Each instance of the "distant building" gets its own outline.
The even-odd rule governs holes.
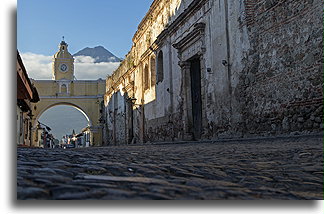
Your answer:
[[[82,136],[84,139],[83,138],[84,146],[84,147],[88,147],[91,146],[90,135],[91,137],[91,132],[89,127],[85,127],[87,128],[82,129]]]
[[[86,126],[80,133],[76,134],[74,129],[72,133],[72,134],[64,136],[63,137],[60,143],[60,147],[65,148],[63,147],[67,147],[67,145],[72,145],[72,147],[79,148],[87,147],[91,146],[90,138],[91,136],[91,131],[89,127],[90,126]]]
[[[63,136],[60,143],[60,146],[62,146],[66,144],[67,144],[67,136]]]
[[[17,144],[20,146],[37,146],[32,144],[32,137],[31,139],[32,131],[32,123],[33,111],[31,103],[37,103],[39,100],[38,92],[30,80],[20,55],[17,50],[17,63],[16,67],[17,77]]]
[[[36,127],[36,137],[34,140],[35,147],[48,148],[52,148],[53,146],[52,147],[54,140],[53,142],[53,138],[52,134],[48,133],[51,131],[51,128],[42,123],[41,124],[38,120],[38,123]]]
[[[39,124],[37,126],[36,136],[35,143],[36,148],[37,147],[44,148],[44,136],[43,138],[45,131],[46,133],[46,129]]]

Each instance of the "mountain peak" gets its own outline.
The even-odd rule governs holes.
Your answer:
[[[97,49],[105,49],[106,50],[103,46],[100,45],[93,48]]]
[[[121,59],[117,57],[110,52],[102,46],[100,45],[93,48],[91,48],[87,47],[81,50],[74,54],[72,55],[75,56],[89,56],[95,59],[95,63],[106,62],[120,62],[121,60]]]

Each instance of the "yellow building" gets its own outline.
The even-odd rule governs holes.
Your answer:
[[[69,53],[67,48],[68,44],[64,41],[62,41],[59,46],[59,51],[55,54],[53,58],[52,69],[52,79],[55,80],[73,80],[74,78],[74,60],[73,56]]]
[[[102,116],[103,97],[105,92],[105,80],[100,79],[96,80],[75,80],[74,75],[74,58],[68,51],[68,44],[64,41],[62,41],[59,46],[59,51],[53,56],[52,71],[53,76],[51,80],[31,80],[39,92],[40,102],[32,106],[33,110],[33,127],[34,131],[33,136],[33,142],[36,146],[36,138],[37,122],[41,115],[48,109],[57,105],[67,105],[75,107],[84,114],[88,121],[90,132],[90,141],[91,145],[98,146],[102,145],[102,129],[103,125],[100,119]]]

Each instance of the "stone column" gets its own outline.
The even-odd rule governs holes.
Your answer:
[[[205,133],[204,128],[205,130],[208,126],[207,113],[206,115],[207,109],[206,103],[207,97],[207,89],[206,72],[205,74],[206,69],[206,65],[204,57],[205,49],[203,45],[198,53],[199,58],[200,62],[200,66],[201,82],[201,104],[202,110],[201,114],[202,118],[201,125],[202,125],[201,130],[201,137],[203,138]]]
[[[183,114],[182,121],[184,130],[183,131],[183,140],[191,140],[193,139],[192,128],[192,121],[190,118],[192,117],[191,112],[191,92],[190,67],[190,63],[186,61],[185,62],[181,61],[179,64],[181,68],[182,88],[181,87],[182,92],[181,94],[183,101]]]

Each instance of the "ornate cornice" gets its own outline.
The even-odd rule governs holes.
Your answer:
[[[157,36],[157,38],[154,43],[156,45],[159,47],[162,46],[167,36],[172,34],[177,30],[180,28],[178,27],[184,24],[192,15],[200,9],[201,9],[204,4],[210,0],[193,0],[191,4],[166,28]]]
[[[171,33],[172,33],[178,29],[178,26],[182,25],[185,22],[197,11],[207,2],[210,0],[193,0],[191,4],[172,22],[168,28],[170,34]]]
[[[188,46],[189,46],[198,40],[202,37],[203,37],[205,30],[205,23],[199,22],[201,23],[197,23],[194,25],[194,29],[187,35],[177,43],[173,44],[172,46],[180,51],[184,49]]]
[[[153,48],[151,47],[149,48],[141,55],[140,60],[141,61],[143,61],[153,53]]]
[[[138,39],[143,33],[146,30],[148,24],[153,16],[153,12],[154,13],[156,9],[162,1],[164,1],[166,2],[162,4],[165,5],[166,5],[167,2],[169,2],[169,0],[154,0],[150,7],[148,11],[138,26],[138,28],[133,37],[132,41],[135,42],[138,40]],[[143,29],[144,27],[145,29]]]

